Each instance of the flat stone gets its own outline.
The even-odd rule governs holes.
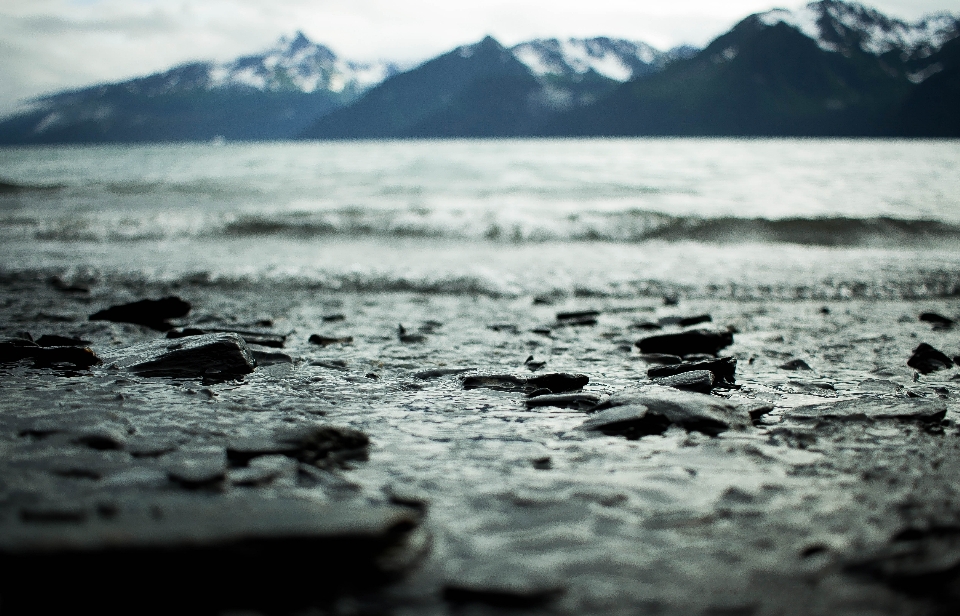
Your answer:
[[[42,368],[63,365],[71,366],[76,369],[85,369],[103,362],[91,349],[74,346],[41,346],[30,340],[19,338],[2,338],[0,342],[0,363],[9,363],[24,360],[30,360],[34,367]]]
[[[162,340],[111,351],[104,359],[120,368],[145,376],[160,376],[185,378],[215,375],[228,378],[253,372],[256,362],[248,346],[239,335],[232,333],[222,333],[183,338],[174,341]]]
[[[926,374],[943,369],[950,369],[953,365],[953,361],[945,354],[926,343],[922,343],[914,349],[912,356],[907,360],[907,365],[915,369],[919,372]]]
[[[713,375],[714,383],[719,384],[734,384],[737,360],[731,357],[725,357],[706,361],[687,362],[661,366],[648,369],[647,376],[651,378],[660,378],[669,377],[687,372],[700,371],[708,371]]]
[[[88,318],[92,321],[106,321],[139,324],[160,331],[168,331],[174,327],[167,321],[187,316],[192,306],[187,302],[174,295],[160,299],[148,299],[126,304],[113,306],[95,313]]]
[[[353,338],[351,336],[337,337],[322,336],[317,334],[314,334],[309,337],[309,342],[321,346],[327,346],[335,344],[349,344],[353,342]]]
[[[924,312],[919,315],[919,320],[925,322],[932,324],[934,329],[948,329],[955,325],[955,321],[949,318],[934,312]]]
[[[531,394],[542,389],[544,393],[564,393],[578,390],[589,383],[589,377],[581,374],[549,373],[527,378],[509,374],[491,375],[472,375],[464,378],[463,385],[464,389],[486,388],[498,390],[523,392]]]
[[[533,408],[547,406],[585,410],[596,406],[600,399],[598,395],[583,393],[565,393],[563,394],[549,394],[541,395],[529,398],[526,401],[527,408]]]
[[[95,601],[100,613],[129,613],[131,596],[149,597],[151,613],[176,613],[184,610],[184,597],[189,597],[190,613],[216,613],[235,607],[291,613],[346,591],[376,587],[390,581],[416,564],[430,544],[421,526],[421,514],[412,508],[364,503],[320,503],[315,500],[286,497],[265,498],[252,495],[214,498],[199,494],[152,495],[111,505],[109,517],[63,506],[49,514],[38,505],[19,518],[3,520],[0,532],[0,593],[4,600],[4,614],[51,613],[68,610],[105,580],[123,589],[122,593],[103,592],[80,603]],[[49,592],[50,584],[56,584],[58,592]],[[309,568],[296,565],[308,561]]]
[[[835,403],[811,405],[798,407],[784,412],[787,418],[799,420],[842,420],[851,421],[894,420],[919,421],[925,423],[935,423],[943,420],[947,411],[947,406],[945,401],[922,398],[879,399],[846,399]]]
[[[729,330],[709,329],[704,328],[675,333],[652,336],[638,340],[635,344],[643,354],[654,353],[670,354],[682,356],[699,353],[714,355],[720,350],[733,344],[733,335]]]
[[[713,373],[707,370],[694,370],[666,377],[654,379],[655,384],[682,390],[704,393],[709,393],[712,389],[714,385],[714,377]]]
[[[633,438],[654,434],[661,434],[671,425],[678,425],[690,431],[696,431],[711,435],[715,435],[728,430],[742,430],[751,426],[751,419],[747,411],[720,398],[700,393],[688,392],[666,387],[654,386],[637,391],[618,394],[598,405],[594,410],[599,411],[582,425],[580,429],[601,431],[607,434],[620,434]]]

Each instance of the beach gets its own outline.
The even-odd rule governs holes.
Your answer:
[[[624,176],[583,179],[582,196],[594,182],[607,201],[547,214],[554,192],[497,209],[508,189],[478,181],[456,212],[434,205],[452,197],[411,176],[402,204],[381,185],[328,207],[264,188],[255,198],[155,178],[128,198],[109,179],[83,184],[50,169],[45,177],[17,177],[18,192],[4,196],[4,264],[0,272],[0,452],[0,558],[10,573],[0,587],[3,610],[23,614],[83,603],[116,613],[411,614],[950,614],[960,603],[960,438],[958,395],[960,257],[951,210],[907,203],[901,220],[864,196],[871,182],[847,186],[849,210],[806,228],[807,243],[777,240],[796,219],[815,220],[799,199],[774,217],[732,199],[711,214],[679,211],[687,188],[652,193],[623,188]],[[947,176],[923,189],[949,202],[954,181]],[[736,222],[734,237],[712,236],[722,219]],[[701,188],[697,203],[719,194],[719,182]],[[800,195],[820,194],[814,182],[794,185]],[[163,299],[170,313],[142,317]],[[650,351],[650,338],[666,336],[664,350]],[[263,212],[248,211],[247,201],[268,200]],[[72,160],[69,151],[28,154]],[[925,343],[946,357],[919,353]]]

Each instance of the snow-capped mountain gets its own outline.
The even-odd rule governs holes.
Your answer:
[[[195,89],[226,89],[255,90],[263,92],[298,92],[307,94],[322,91],[354,97],[401,70],[397,64],[386,62],[362,63],[340,58],[326,46],[311,41],[299,30],[293,37],[283,37],[271,48],[262,53],[243,57],[223,63],[197,62],[185,64],[156,75],[132,80],[123,84],[129,92],[156,95]]]
[[[582,75],[592,70],[599,75],[615,81],[622,82],[654,72],[659,69],[667,58],[666,54],[645,43],[620,39],[597,37],[588,39],[539,39],[519,44],[511,48],[511,53],[537,77],[551,76],[572,77]]]
[[[944,44],[960,35],[960,20],[955,16],[945,13],[934,14],[912,23],[889,17],[876,10],[857,3],[844,2],[839,0],[824,0],[813,2],[798,10],[774,9],[758,16],[763,23],[770,26],[783,22],[794,27],[817,42],[821,49],[832,52],[847,52],[854,48],[879,57],[892,51],[905,56],[901,59],[928,57],[940,49]]]
[[[263,91],[277,91],[294,90],[306,93],[322,90],[338,93],[349,92],[359,93],[400,71],[400,67],[396,64],[387,62],[361,63],[340,58],[326,46],[312,42],[301,32],[297,32],[293,38],[284,37],[272,48],[262,54],[242,57],[231,62],[211,65],[209,72],[209,87],[248,87]]]

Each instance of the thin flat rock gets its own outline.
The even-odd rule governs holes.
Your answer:
[[[728,430],[742,430],[751,426],[751,418],[745,409],[713,396],[663,387],[653,386],[642,390],[615,395],[595,407],[598,412],[582,425],[580,429],[601,431],[608,434],[622,434],[632,439],[651,434],[661,434],[671,425],[678,425],[690,431],[696,431],[711,435],[715,435]]]
[[[222,333],[188,337],[176,340],[162,340],[121,349],[104,358],[106,362],[114,364],[119,368],[145,376],[160,376],[185,378],[215,375],[230,377],[252,373],[257,364],[248,346],[239,335],[232,333]]]
[[[712,389],[714,385],[714,377],[713,373],[707,370],[694,370],[674,375],[656,379],[653,381],[658,385],[665,386],[681,390],[703,393],[709,393]]]
[[[504,391],[512,391],[530,393],[539,391],[556,394],[580,390],[589,383],[589,377],[581,374],[552,373],[526,378],[508,374],[490,375],[472,375],[464,378],[463,385],[464,389],[486,388]]]
[[[678,375],[686,372],[703,371],[709,371],[713,376],[715,384],[734,384],[737,361],[734,357],[724,357],[705,361],[687,362],[659,366],[648,369],[647,374],[649,378],[663,378]]]
[[[940,400],[919,398],[883,399],[851,399],[839,401],[835,403],[801,406],[785,412],[787,418],[801,420],[840,420],[851,421],[894,420],[917,421],[925,423],[935,423],[943,420],[947,411],[946,403]]]

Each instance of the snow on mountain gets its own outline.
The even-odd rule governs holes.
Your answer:
[[[292,38],[284,37],[272,48],[260,55],[246,56],[231,62],[212,65],[209,72],[209,87],[245,86],[263,91],[285,91],[293,90],[310,93],[320,90],[327,90],[338,93],[348,91],[359,92],[379,83],[400,70],[397,65],[385,62],[373,63],[359,63],[338,58],[335,53],[325,46],[312,42],[300,31]]]
[[[591,70],[612,80],[623,82],[658,69],[665,59],[665,54],[644,43],[603,37],[586,39],[540,39],[519,44],[510,49],[515,57],[524,64],[537,76],[581,76]]]
[[[855,46],[868,53],[879,56],[895,49],[908,56],[926,57],[960,34],[960,18],[946,13],[935,14],[912,23],[889,17],[876,10],[859,4],[834,0],[823,0],[818,2],[813,2],[798,10],[775,9],[759,15],[761,22],[769,26],[782,22],[794,27],[817,42],[823,50],[837,52]]]

